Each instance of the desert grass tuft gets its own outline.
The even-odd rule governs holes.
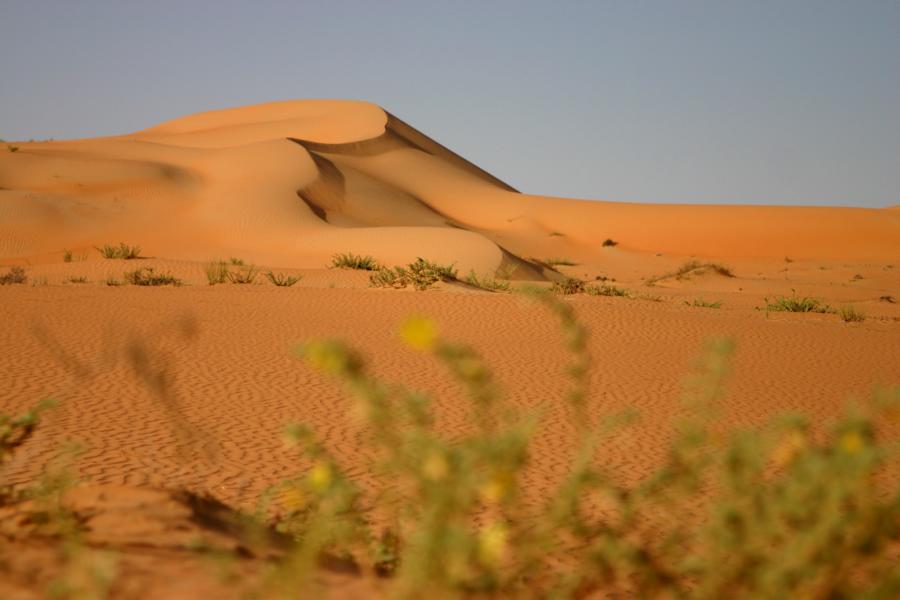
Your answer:
[[[66,263],[71,263],[73,259],[73,253],[72,251],[68,249],[64,249],[63,257],[63,261]]]
[[[865,314],[850,304],[839,308],[838,313],[841,318],[844,322],[864,322],[866,317]]]
[[[798,296],[794,290],[790,297],[786,296],[777,297],[770,300],[767,296],[764,300],[765,304],[765,310],[768,312],[788,312],[811,313],[826,313],[833,312],[833,309],[821,300],[817,298],[805,296]]]
[[[565,280],[553,282],[550,289],[551,292],[558,295],[571,295],[586,292],[586,287],[585,282],[576,278],[566,278]]]
[[[721,308],[723,302],[719,301],[710,302],[700,298],[698,298],[691,301],[685,300],[684,303],[689,306],[695,307],[708,308],[716,309]]]
[[[156,273],[154,269],[149,267],[145,267],[124,273],[124,280],[131,285],[144,286],[162,286],[169,285],[178,286],[182,285],[182,281],[168,273]]]
[[[392,269],[384,267],[380,268],[370,276],[370,285],[374,287],[389,287],[398,289],[411,286],[420,291],[424,291],[436,283],[457,280],[457,272],[453,265],[442,265],[418,257],[416,261],[405,266],[396,266]]]
[[[73,283],[78,284],[88,283],[88,278],[85,276],[69,276],[65,281],[69,283]]]
[[[265,275],[270,282],[279,287],[290,287],[297,283],[303,276],[290,276],[283,274],[270,271],[265,274]]]
[[[330,268],[376,271],[381,268],[378,262],[372,256],[366,255],[364,256],[351,253],[340,253],[332,256]]]
[[[14,153],[19,151],[17,150],[21,149],[17,146],[9,145],[7,145],[7,148],[10,153]]]
[[[259,272],[258,270],[253,264],[236,270],[229,270],[227,273],[228,280],[232,283],[237,284],[253,284]]]
[[[0,285],[25,284],[28,280],[25,269],[20,266],[11,266],[7,273],[0,275]]]
[[[646,285],[651,286],[664,279],[674,278],[680,280],[708,272],[713,272],[723,276],[731,278],[735,277],[733,271],[728,267],[719,263],[707,262],[702,262],[695,260],[691,260],[684,263],[674,272],[652,277],[646,281]]]
[[[105,285],[111,287],[117,287],[123,285],[123,282],[111,276],[109,276],[105,281]]]
[[[244,266],[245,262],[241,259],[236,257],[230,257],[229,259],[229,263],[234,266]]]
[[[547,265],[552,267],[561,266],[577,266],[577,263],[569,259],[560,257],[552,257],[546,259],[542,262]]]
[[[591,285],[586,287],[584,291],[589,295],[595,296],[628,297],[628,291],[613,285],[607,284],[603,284],[598,286]]]
[[[602,247],[613,247],[618,245],[618,242],[612,239],[608,238],[602,242]]]
[[[224,284],[228,279],[229,268],[227,262],[220,260],[215,260],[207,263],[204,267],[204,273],[207,279],[209,285]]]
[[[486,276],[479,278],[473,269],[463,280],[464,282],[482,289],[493,292],[506,292],[510,291],[510,283]]]
[[[140,254],[141,250],[140,246],[131,246],[120,242],[118,246],[108,244],[96,248],[105,259],[123,259],[128,260],[141,258]]]

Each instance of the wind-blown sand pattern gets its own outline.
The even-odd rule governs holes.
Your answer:
[[[576,296],[568,298],[591,333],[590,413],[599,416],[634,407],[643,418],[632,434],[609,440],[600,454],[627,481],[637,481],[665,457],[683,375],[706,338],[731,335],[737,342],[736,360],[719,421],[725,429],[757,424],[782,411],[803,410],[820,425],[837,415],[847,399],[900,380],[900,210],[807,207],[643,205],[524,195],[373,104],[337,101],[290,101],[192,115],[128,135],[58,142],[21,143],[17,153],[0,152],[0,266],[26,265],[29,284],[0,287],[0,412],[16,413],[49,396],[60,401],[34,436],[3,470],[6,481],[22,485],[38,477],[66,439],[80,440],[87,449],[77,462],[79,474],[120,500],[158,487],[209,496],[232,508],[251,509],[265,488],[298,472],[298,460],[282,447],[280,433],[289,421],[310,423],[352,476],[365,486],[368,475],[349,401],[339,384],[313,371],[289,352],[294,343],[310,338],[341,337],[362,351],[378,375],[435,394],[440,428],[462,433],[467,406],[457,385],[433,360],[402,346],[396,325],[411,313],[432,316],[448,339],[467,342],[484,354],[514,406],[546,410],[526,479],[529,501],[541,502],[570,459],[562,399],[567,385],[558,329],[541,308],[515,295],[491,294],[461,282],[442,283],[426,292],[371,289],[367,272],[327,269],[334,253],[370,255],[384,265],[407,264],[420,256],[486,277],[508,269],[514,285],[526,280],[543,286],[566,277],[605,281],[629,290],[633,298]],[[303,278],[292,288],[276,288],[260,276],[254,285],[206,285],[205,262],[230,257]],[[151,588],[166,598],[230,592],[165,553],[124,568],[139,582],[149,569],[198,577],[196,587]],[[852,304],[868,316],[863,323],[845,323],[835,314],[766,313],[764,299],[794,291],[837,306]],[[139,266],[169,272],[186,282],[181,288],[108,287],[105,282]],[[142,247],[143,260],[104,260],[93,247],[121,241]],[[674,276],[688,259],[726,264],[734,277],[708,270]],[[332,581],[335,596],[375,590],[354,576]],[[34,583],[15,578],[0,583],[0,592],[29,597]],[[685,305],[700,298],[723,303],[718,310]],[[151,587],[120,588],[121,597],[139,597]],[[576,264],[551,268],[554,257]]]

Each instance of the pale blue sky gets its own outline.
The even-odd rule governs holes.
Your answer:
[[[900,204],[900,1],[865,1],[554,2],[472,1],[188,1],[0,0],[0,139],[63,138],[125,133],[191,112],[290,98],[354,98],[375,102],[518,189],[539,194],[624,201],[825,204],[876,206]]]

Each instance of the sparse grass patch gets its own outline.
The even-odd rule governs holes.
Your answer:
[[[123,285],[123,282],[111,276],[109,276],[105,281],[105,285],[109,286],[110,287],[115,287]]]
[[[865,314],[851,305],[846,305],[838,309],[838,314],[844,322],[862,322],[866,319]]]
[[[265,274],[271,283],[279,287],[290,287],[297,283],[302,277],[300,276],[290,276],[283,274],[270,271]]]
[[[96,248],[105,259],[123,259],[128,260],[141,258],[140,254],[141,250],[140,246],[131,246],[120,242],[118,246],[108,244]]]
[[[585,282],[576,278],[567,278],[561,281],[557,281],[553,283],[550,289],[551,292],[558,295],[571,295],[585,292],[586,288]]]
[[[229,281],[235,284],[253,284],[259,272],[253,264],[236,270],[229,270],[227,276]]]
[[[215,260],[207,263],[204,267],[204,273],[207,279],[209,285],[224,284],[228,279],[228,275],[229,271],[228,266],[225,261],[219,260]]]
[[[598,286],[586,286],[584,291],[589,295],[596,296],[625,297],[628,296],[627,290],[608,284],[603,284]]]
[[[239,258],[235,257],[230,257],[229,259],[229,263],[234,266],[244,266],[245,264],[243,260]]]
[[[88,278],[85,276],[69,276],[65,281],[69,283],[73,283],[78,284],[88,283]]]
[[[646,285],[651,286],[664,279],[673,278],[680,280],[708,272],[714,272],[725,277],[734,278],[734,273],[730,268],[722,264],[709,262],[702,262],[695,260],[690,260],[686,262],[674,272],[652,277],[646,281]]]
[[[480,279],[473,269],[468,276],[463,281],[469,284],[491,292],[508,292],[510,289],[510,285],[508,282],[502,281],[485,276]]]
[[[418,257],[415,262],[409,264],[404,267],[397,266],[392,269],[382,267],[370,276],[370,284],[374,287],[381,287],[404,288],[410,285],[419,291],[425,290],[440,281],[455,281],[457,277],[457,272],[453,265],[441,265]]]
[[[149,267],[145,267],[124,273],[124,278],[127,283],[139,286],[162,286],[167,285],[180,286],[182,281],[168,273],[156,273],[154,269]]]
[[[565,258],[555,257],[551,257],[553,258],[548,258],[543,261],[546,265],[553,267],[560,266],[577,266],[577,263],[569,259]]]
[[[618,242],[612,239],[608,238],[602,242],[602,247],[613,247],[618,245]]]
[[[778,312],[821,313],[826,313],[833,312],[833,309],[819,299],[813,297],[799,296],[794,292],[791,297],[783,296],[774,298],[770,300],[767,296],[764,300],[766,311]]]
[[[336,254],[332,257],[331,268],[350,269],[359,270],[376,271],[381,268],[379,264],[373,257],[368,255],[364,256],[358,255],[351,253]]]
[[[0,275],[0,285],[22,284],[26,283],[28,279],[24,268],[20,266],[12,266],[7,273]]]
[[[723,302],[719,301],[710,302],[700,298],[689,301],[685,300],[684,303],[689,306],[695,307],[708,308],[716,309],[721,308]]]
[[[659,295],[641,293],[631,296],[632,299],[640,300],[644,300],[654,302],[663,302],[663,297]]]

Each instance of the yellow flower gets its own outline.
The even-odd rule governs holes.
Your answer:
[[[490,567],[494,567],[498,565],[506,554],[508,542],[508,532],[505,526],[499,523],[492,523],[479,532],[477,550],[479,561],[484,565]]]
[[[420,351],[429,351],[433,349],[438,339],[438,330],[436,325],[433,320],[420,316],[411,316],[404,321],[400,329],[400,334],[405,343],[411,348]]]
[[[446,459],[442,453],[438,452],[431,452],[423,464],[423,472],[427,478],[433,481],[440,481],[446,476],[449,470],[449,466]]]
[[[311,341],[303,347],[303,354],[305,359],[314,367],[328,374],[336,374],[346,369],[348,362],[347,352],[339,343],[327,341]]]
[[[861,435],[856,431],[851,431],[843,434],[840,438],[840,447],[846,452],[850,454],[856,454],[864,447],[864,441]]]
[[[500,502],[508,496],[513,483],[511,474],[507,471],[499,471],[494,473],[492,477],[479,487],[479,495],[485,504],[495,504]]]
[[[317,462],[308,474],[308,480],[310,485],[315,491],[320,493],[324,491],[330,486],[333,479],[333,475],[331,467],[328,463],[322,462]]]

